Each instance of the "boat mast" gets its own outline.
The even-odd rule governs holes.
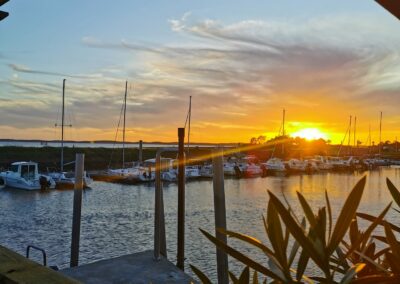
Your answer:
[[[372,140],[371,137],[371,126],[369,123],[369,137],[368,135],[369,141],[369,150],[368,152],[370,155],[371,151]]]
[[[350,156],[351,150],[350,142],[351,140],[351,128],[352,120],[352,116],[350,116],[349,125],[349,129],[348,144],[348,150],[349,148],[348,152]]]
[[[64,158],[63,154],[64,146],[64,113],[65,95],[65,83],[66,79],[63,79],[63,83],[62,98],[62,113],[61,130],[61,163],[60,167],[61,173],[63,172]]]
[[[381,145],[382,139],[381,141],[382,127],[382,110],[380,113],[380,126],[379,141],[379,156],[381,153]]]
[[[284,141],[285,137],[285,109],[283,109],[283,113],[282,126],[282,134],[283,138],[282,145],[282,155],[284,155],[284,143],[285,139]]]
[[[357,142],[356,137],[356,130],[357,118],[355,115],[354,122],[354,149],[358,148],[357,147],[357,143],[356,145]]]
[[[128,81],[126,81],[125,90],[124,101],[124,105],[123,122],[123,136],[122,159],[122,169],[124,169],[125,161],[125,134],[126,116],[126,107],[127,91],[127,87]]]
[[[190,96],[189,106],[188,121],[188,157],[189,159],[190,149],[190,135],[191,119],[191,102],[192,96]]]

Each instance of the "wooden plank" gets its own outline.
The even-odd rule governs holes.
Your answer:
[[[20,255],[19,254],[8,249],[6,247],[0,246],[0,283],[33,283],[31,284],[40,283],[56,283],[54,284],[63,283],[67,284],[72,283],[81,283],[77,281],[63,275],[47,267],[43,266]]]
[[[391,13],[400,20],[400,1],[398,0],[374,0],[378,3]]]

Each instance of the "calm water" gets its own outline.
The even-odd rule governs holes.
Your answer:
[[[84,191],[81,231],[81,244],[80,265],[98,260],[151,249],[153,245],[153,233],[154,187],[149,185],[131,186],[94,182],[93,189]],[[46,249],[49,264],[65,268],[69,263],[73,191],[53,191],[46,193],[17,191],[3,188],[0,191],[0,243],[23,254],[28,244],[33,244]],[[299,207],[295,191],[301,191],[315,208],[324,204],[324,189],[328,190],[334,213],[336,215],[345,198],[355,183],[361,178],[364,174],[347,174],[327,173],[323,174],[283,177],[273,177],[237,180],[233,179],[226,180],[225,185],[228,228],[266,240],[262,223],[261,215],[265,212],[268,199],[267,190],[270,190],[280,197],[284,194],[296,211]],[[210,276],[215,278],[215,248],[199,232],[198,227],[213,232],[214,226],[212,181],[198,181],[188,183],[186,187],[186,263],[195,264]],[[382,169],[365,173],[368,177],[362,203],[359,211],[377,214],[391,201],[384,178],[389,177],[400,189],[400,168],[382,168]],[[169,259],[175,262],[176,250],[176,225],[177,185],[171,184],[164,186],[164,193]],[[263,261],[262,256],[244,246],[244,251]],[[396,223],[398,213],[389,210],[388,219]],[[230,262],[230,268],[237,271],[239,265]],[[229,240],[234,246],[239,243]]]

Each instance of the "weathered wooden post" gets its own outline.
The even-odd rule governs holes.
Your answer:
[[[212,153],[213,159],[213,181],[214,201],[215,223],[215,232],[217,238],[227,244],[227,236],[217,231],[217,227],[226,230],[226,214],[225,199],[224,182],[223,159],[223,152],[221,148],[217,149],[214,149]],[[217,248],[216,252],[217,254],[217,264],[218,284],[229,284],[228,271],[228,258],[226,253],[221,250]]]
[[[179,160],[178,169],[178,209],[177,240],[177,267],[184,271],[184,260],[185,238],[185,159],[184,146],[185,132],[185,128],[178,128],[178,162]]]
[[[165,220],[164,212],[163,199],[162,185],[161,176],[162,163],[161,165],[161,154],[163,150],[159,149],[156,155],[156,170],[155,175],[156,179],[155,184],[155,203],[154,236],[154,259],[159,260],[161,255],[167,258],[166,243]]]
[[[139,151],[138,158],[139,164],[142,164],[143,160],[143,142],[141,139],[139,142]]]
[[[83,186],[84,166],[84,154],[76,154],[75,169],[75,182],[74,193],[73,216],[72,229],[71,248],[70,267],[78,266],[79,258],[79,253],[80,231],[81,217],[82,195]]]

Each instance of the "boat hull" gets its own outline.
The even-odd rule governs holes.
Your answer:
[[[12,188],[30,191],[42,190],[42,187],[39,180],[34,180],[28,181],[11,177],[4,176],[0,176],[3,180],[5,186]],[[54,189],[56,185],[54,181],[51,180],[48,186],[49,189]]]

